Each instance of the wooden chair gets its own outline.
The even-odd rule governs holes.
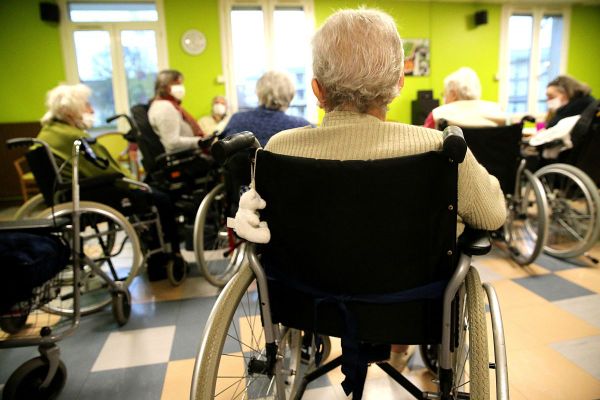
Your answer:
[[[40,192],[33,175],[30,170],[29,166],[25,157],[23,156],[16,159],[13,163],[17,172],[19,179],[21,190],[22,196],[25,203],[30,197]]]

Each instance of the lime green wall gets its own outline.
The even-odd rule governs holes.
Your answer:
[[[598,60],[600,60],[600,44],[598,40],[600,37],[600,6],[573,6],[571,17],[571,25],[568,56],[567,72],[574,77],[589,84],[592,88],[592,94],[596,97],[600,97],[600,70],[598,66]]]
[[[388,13],[395,18],[401,38],[430,38],[430,47],[431,75],[426,77],[406,77],[405,86],[400,96],[391,104],[388,119],[407,123],[411,121],[411,101],[415,99],[417,90],[433,89],[435,97],[439,98],[443,88],[443,80],[445,76],[462,66],[470,66],[476,70],[482,80],[483,99],[496,100],[498,96],[498,83],[494,78],[497,73],[499,55],[501,6],[488,4],[419,2],[385,1],[373,1],[315,0],[315,18],[318,26],[334,11],[341,8],[353,8],[363,5],[370,7],[375,7]],[[483,9],[488,10],[488,25],[474,27],[472,20],[474,12]]]
[[[217,83],[217,77],[222,74],[220,30],[218,0],[199,0],[195,1],[183,0],[164,0],[169,66],[182,72],[185,78],[186,94],[183,105],[192,115],[198,117],[209,113],[211,99],[216,95],[225,95],[225,85]],[[202,54],[195,56],[190,55],[184,52],[180,43],[181,35],[189,29],[197,29],[205,35],[207,43],[206,49]]]
[[[58,25],[41,21],[39,15],[39,1],[33,0],[1,0],[0,5],[0,58],[0,85],[4,94],[0,97],[0,123],[7,122],[19,122],[39,120],[45,112],[44,101],[46,92],[51,88],[66,79]]]

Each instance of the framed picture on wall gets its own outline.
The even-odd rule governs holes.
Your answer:
[[[429,39],[421,38],[414,39],[409,38],[407,39],[403,39],[403,44],[405,55],[405,62],[404,66],[405,70],[405,75],[410,76],[429,76],[430,72],[430,56]]]

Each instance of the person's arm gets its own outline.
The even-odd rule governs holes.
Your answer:
[[[504,223],[506,219],[506,209],[504,196],[497,178],[489,174],[485,168],[477,162],[471,151],[468,149],[464,161],[459,165],[458,180],[458,214],[466,224],[476,229],[493,230],[500,228]]]
[[[182,137],[180,132],[183,121],[182,117],[178,110],[170,103],[163,101],[153,103],[149,112],[149,118],[153,128],[159,137],[167,153],[195,148],[198,147],[198,137]]]

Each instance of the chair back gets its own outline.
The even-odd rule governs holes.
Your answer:
[[[511,194],[515,191],[515,182],[521,156],[522,124],[515,124],[506,126],[474,128],[462,128],[463,134],[468,146],[480,164],[484,166],[488,172],[497,178],[504,193]]]
[[[600,151],[600,100],[596,100],[585,109],[571,132],[571,137],[573,144],[571,151],[565,153],[564,161],[579,168],[591,177],[597,186],[600,186],[600,158],[598,155]]]
[[[395,304],[386,304],[385,297],[392,293],[427,290],[432,283],[445,282],[453,272],[456,252],[457,164],[442,152],[431,152],[400,158],[364,161],[343,161],[311,159],[279,155],[259,150],[256,161],[256,189],[268,204],[260,213],[271,229],[271,242],[259,249],[262,255],[261,261],[267,273],[274,321],[298,328],[312,330],[335,336],[346,335],[348,327],[340,307],[348,309],[359,326],[358,339],[366,341],[384,343],[437,343],[441,332],[441,299],[427,298],[408,300]],[[374,295],[385,300],[371,302]]]
[[[54,204],[54,194],[58,189],[62,187],[62,179],[57,172],[57,165],[53,162],[54,154],[52,158],[46,146],[39,146],[30,150],[25,156],[29,165],[36,182],[43,196],[45,203],[49,206]]]
[[[165,153],[165,149],[161,142],[159,137],[150,124],[148,116],[149,104],[136,104],[131,109],[131,115],[138,131],[137,143],[142,154],[142,163],[145,171],[149,174],[156,171],[159,165],[156,161],[157,157]]]

